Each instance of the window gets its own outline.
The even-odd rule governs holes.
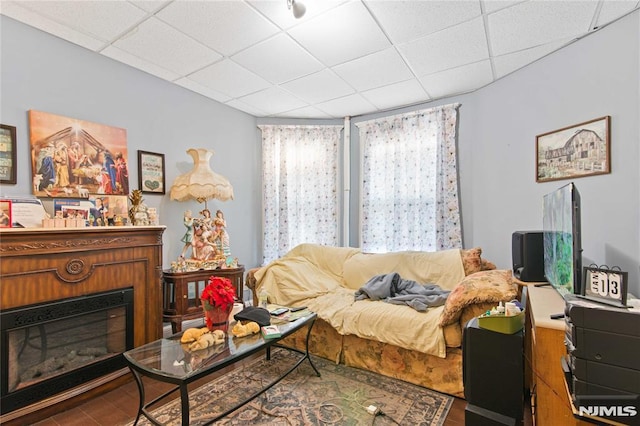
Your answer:
[[[362,155],[361,176],[361,249],[368,252],[383,252],[405,250],[433,251],[461,247],[461,230],[459,216],[456,159],[456,138],[457,104],[440,107],[358,123]]]
[[[263,265],[281,256],[300,243],[312,243],[337,246],[339,234],[338,191],[338,150],[342,126],[287,126],[261,125],[263,149],[263,210],[264,216]]]

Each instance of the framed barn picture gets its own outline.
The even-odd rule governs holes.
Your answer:
[[[569,179],[602,174],[607,174],[611,172],[610,137],[610,115],[599,118],[542,134],[536,137],[536,182],[544,182],[565,179]]]

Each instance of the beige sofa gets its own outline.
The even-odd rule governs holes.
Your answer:
[[[461,342],[463,329],[467,321],[493,307],[500,301],[509,301],[516,297],[516,288],[509,270],[496,270],[493,264],[482,259],[480,248],[434,252],[403,252],[379,254],[366,254],[355,248],[331,247],[302,243],[281,258],[263,267],[250,270],[247,277],[247,286],[253,291],[255,305],[257,295],[264,288],[268,291],[270,303],[291,306],[306,306],[319,315],[311,335],[311,353],[351,366],[365,369],[463,398]],[[368,300],[355,301],[354,293],[375,275],[396,272],[403,278],[422,283],[432,283],[451,291],[444,306],[430,308],[425,312],[419,312],[408,306]],[[291,337],[289,343],[299,347],[303,347],[303,333]]]

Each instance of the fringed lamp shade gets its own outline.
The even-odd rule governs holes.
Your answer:
[[[193,170],[177,177],[172,185],[170,195],[171,200],[183,201],[192,200],[196,200],[201,203],[208,200],[215,199],[226,201],[234,198],[232,185],[225,177],[212,171],[209,164],[211,158],[214,152],[203,148],[196,149],[192,148],[186,151],[193,158],[194,166]]]

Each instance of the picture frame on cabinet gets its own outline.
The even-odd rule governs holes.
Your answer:
[[[17,159],[16,156],[16,127],[2,124],[0,124],[0,183],[7,184],[17,184],[16,175],[17,177],[16,168]]]
[[[536,179],[538,183],[565,179],[569,179],[611,173],[610,115],[598,118],[538,135],[536,139]]]
[[[138,150],[138,188],[144,193],[161,194],[165,194],[165,161],[164,154]]]
[[[0,228],[12,228],[12,202],[9,200],[0,200]]]

